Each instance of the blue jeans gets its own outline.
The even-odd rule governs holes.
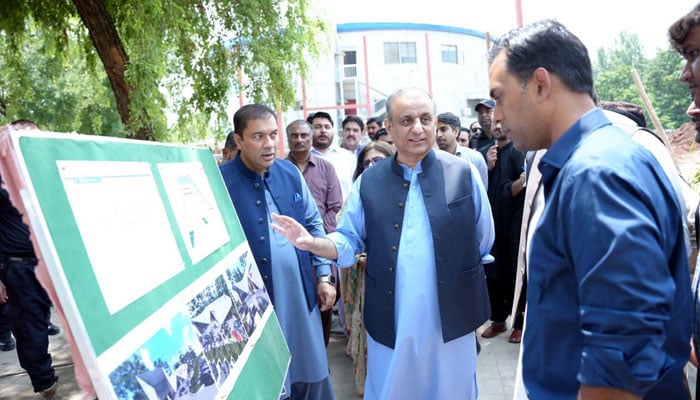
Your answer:
[[[58,380],[53,369],[51,357],[48,351],[48,328],[46,320],[50,305],[50,301],[46,292],[37,280],[34,271],[36,260],[31,261],[9,261],[3,264],[3,268],[0,274],[0,279],[7,288],[8,301],[0,307],[1,313],[9,320],[12,332],[15,338],[18,358],[21,366],[30,377],[35,392],[47,389]]]

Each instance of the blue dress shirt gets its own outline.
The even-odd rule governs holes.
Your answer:
[[[598,108],[588,112],[556,141],[539,163],[545,195],[545,208],[535,231],[529,258],[526,328],[523,345],[523,378],[530,399],[576,399],[580,385],[620,388],[648,398],[683,398],[686,390],[682,383],[682,369],[688,359],[691,328],[691,296],[681,210],[671,184],[652,155],[611,124]]]

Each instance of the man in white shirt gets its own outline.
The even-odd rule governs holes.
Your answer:
[[[485,161],[481,153],[473,149],[459,145],[457,140],[461,127],[461,122],[458,116],[448,111],[437,116],[437,141],[438,147],[442,150],[466,160],[477,168],[484,187],[488,187],[488,169]]]
[[[351,152],[336,145],[333,130],[333,119],[328,113],[321,111],[310,115],[306,120],[312,125],[313,131],[313,146],[311,153],[327,160],[334,166],[337,175],[340,182],[343,199],[346,199],[352,187],[352,178],[356,165],[356,158]]]

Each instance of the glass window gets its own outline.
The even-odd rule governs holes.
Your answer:
[[[415,42],[384,42],[384,58],[385,64],[404,63],[417,63],[416,50],[416,46]]]
[[[458,64],[458,55],[457,46],[451,45],[442,45],[441,47],[442,61],[445,63],[451,63]]]

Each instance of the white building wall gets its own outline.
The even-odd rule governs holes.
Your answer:
[[[412,27],[411,29],[371,30],[347,32],[338,32],[335,48],[339,51],[356,51],[356,86],[357,104],[366,104],[365,83],[369,80],[371,104],[382,99],[401,87],[414,86],[428,90],[430,84],[439,112],[450,111],[460,116],[464,125],[476,117],[472,105],[480,99],[488,98],[488,75],[486,58],[487,52],[485,39],[467,34],[432,30],[428,24],[425,30],[412,29],[423,25],[398,24]],[[344,116],[343,110],[336,112],[330,108],[336,105],[336,91],[341,89],[344,85],[337,86],[336,61],[333,54],[326,54],[316,64],[306,82],[307,108],[329,107],[326,111],[340,119]],[[384,60],[384,42],[414,42],[416,46],[416,63],[386,64]],[[442,62],[442,45],[450,45],[457,46],[458,64]],[[366,42],[367,62],[369,76],[365,76],[365,50],[363,46],[363,38]],[[360,108],[357,114],[363,118],[368,118],[366,108]],[[339,65],[339,71],[342,83],[343,66]],[[377,112],[373,110],[371,115],[375,116],[383,111]],[[430,77],[428,73],[428,61],[430,65]],[[437,27],[441,29],[449,29],[449,27]]]

